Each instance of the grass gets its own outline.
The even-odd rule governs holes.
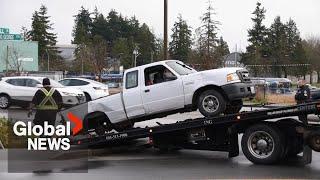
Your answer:
[[[9,128],[10,124],[9,121],[5,120],[7,119],[1,118],[0,119],[0,139],[4,147],[8,147],[9,140],[8,139],[10,132],[9,132],[12,128],[11,129]]]
[[[2,118],[0,118],[0,139],[2,143],[5,148],[25,148],[26,146],[27,141],[26,137],[18,137],[14,134],[13,129],[13,123],[10,121],[6,119]]]
[[[272,94],[268,94],[266,97],[266,101],[270,104],[280,104],[291,105],[296,104],[296,102],[294,96],[295,95],[286,95]]]
[[[319,88],[320,88],[320,83],[314,83],[311,85]]]

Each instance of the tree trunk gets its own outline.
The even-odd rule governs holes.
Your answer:
[[[310,84],[313,84],[313,72],[310,72]]]
[[[320,71],[317,71],[317,83],[320,83]]]

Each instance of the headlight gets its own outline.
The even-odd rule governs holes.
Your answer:
[[[62,92],[63,95],[68,96],[77,96],[77,94],[73,93],[66,92]]]
[[[100,87],[92,87],[96,90],[104,90]]]
[[[235,81],[240,80],[240,79],[237,73],[230,73],[232,74],[228,74],[227,77],[227,82]]]

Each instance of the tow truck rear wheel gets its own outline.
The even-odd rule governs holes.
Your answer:
[[[257,124],[250,127],[246,130],[242,138],[241,144],[243,152],[247,159],[256,164],[273,164],[277,162],[282,159],[282,156],[284,152],[284,137],[280,130],[276,127],[269,124]]]
[[[224,112],[226,108],[226,104],[225,100],[221,94],[217,91],[215,90],[207,90],[203,92],[202,92],[199,97],[198,100],[198,108],[202,115],[203,115],[206,117],[213,117],[218,115]]]

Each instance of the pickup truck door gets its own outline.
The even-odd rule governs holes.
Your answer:
[[[145,111],[142,101],[141,94],[141,87],[139,84],[139,73],[138,69],[127,72],[126,73],[124,82],[123,93],[123,102],[126,113],[128,118],[130,119],[142,116],[144,116],[146,112]]]
[[[150,79],[149,75],[151,76],[155,76],[157,75],[152,72],[148,72],[151,74],[147,74],[148,71],[145,70],[144,74],[145,82],[142,86],[143,86],[142,93],[142,98],[144,106],[148,115],[153,114],[160,112],[174,110],[178,109],[183,108],[185,103],[184,98],[184,93],[182,80],[181,78],[174,75],[176,77],[166,81],[160,82],[155,82],[155,77],[152,78],[154,79]],[[157,65],[158,67],[148,67],[157,69],[160,66],[163,66],[159,69],[164,68],[170,71],[169,69],[162,65]],[[150,81],[151,83],[147,83],[147,81]]]

